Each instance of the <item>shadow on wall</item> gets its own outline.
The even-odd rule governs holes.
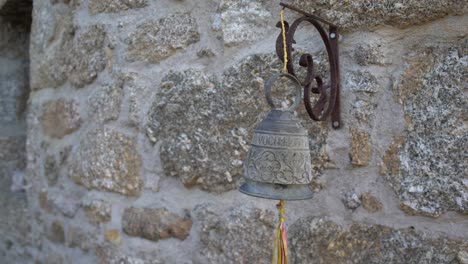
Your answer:
[[[30,230],[28,220],[26,197],[25,191],[24,172],[26,165],[26,107],[29,94],[29,39],[31,20],[32,0],[0,0],[0,231],[1,235],[0,248],[0,260],[4,263],[23,263],[30,258],[20,249],[29,243],[28,235]]]

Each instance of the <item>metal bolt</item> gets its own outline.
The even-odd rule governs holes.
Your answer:
[[[334,127],[338,127],[339,126],[339,122],[338,121],[334,121],[333,124]]]
[[[336,34],[335,33],[331,33],[330,36],[330,38],[334,39],[336,36]]]

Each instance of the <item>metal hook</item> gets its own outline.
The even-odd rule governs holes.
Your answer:
[[[304,103],[309,116],[316,121],[322,121],[326,119],[330,116],[333,128],[337,129],[342,127],[340,111],[340,83],[339,62],[338,39],[338,29],[336,25],[318,16],[306,12],[287,4],[279,3],[283,8],[287,8],[297,12],[303,14],[304,16],[294,21],[290,26],[286,27],[286,47],[287,57],[292,59],[292,55],[294,40],[294,35],[299,24],[306,21],[312,24],[318,31],[325,45],[327,51],[330,68],[330,95],[328,96],[320,76],[315,76],[314,72],[312,55],[308,54],[302,54],[300,62],[300,66],[307,68],[307,74],[306,78],[302,83],[304,91]],[[279,58],[283,61],[283,42],[278,40],[283,36],[281,32],[276,43],[276,51]],[[291,59],[287,63],[287,69],[289,73],[297,78]],[[319,93],[319,98],[313,106],[310,100],[310,92]],[[329,28],[328,32],[324,29],[320,23],[328,24]],[[317,80],[317,87],[311,88],[312,80]]]

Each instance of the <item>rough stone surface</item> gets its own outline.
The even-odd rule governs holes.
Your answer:
[[[153,253],[154,250],[150,253],[140,251],[137,249],[133,250],[128,254],[123,253],[113,246],[112,247],[104,246],[100,246],[96,248],[96,253],[98,257],[98,263],[101,264],[162,264],[166,262],[161,261],[157,254]]]
[[[220,147],[228,144],[226,138],[218,129],[217,109],[219,101],[219,83],[213,75],[207,75],[202,72],[193,70],[187,70],[183,72],[171,72],[163,78],[158,98],[154,103],[150,115],[150,123],[148,129],[148,133],[152,138],[164,140],[161,150],[161,157],[166,175],[177,175],[186,186],[192,186],[198,183],[202,188],[210,190],[223,190],[235,188],[232,178],[238,179],[239,175],[230,172],[233,160],[228,158],[232,156],[219,156]],[[230,173],[231,178],[226,177],[225,173]],[[225,154],[233,155],[232,150]]]
[[[169,211],[165,208],[136,208],[132,207],[130,208],[126,208],[122,217],[122,227],[124,232],[128,235],[133,236],[137,236],[151,240],[156,241],[173,237],[184,241],[189,235],[192,225],[192,221],[189,216],[182,217]]]
[[[117,119],[119,115],[122,101],[123,91],[122,82],[118,81],[116,83],[108,85],[104,85],[96,88],[90,95],[88,98],[88,116],[93,120],[97,122],[104,122]]]
[[[325,188],[326,188],[327,182],[325,180],[321,179],[313,179],[309,185],[309,187],[313,192],[317,192]],[[332,169],[337,167],[326,167],[324,168],[328,168]]]
[[[26,156],[25,136],[19,136],[17,137],[0,137],[0,162],[20,162],[25,160]],[[21,167],[23,166],[18,166]]]
[[[272,15],[266,8],[267,1],[262,0],[260,1],[248,1],[226,0],[222,0],[219,6],[218,12],[213,22],[213,28],[216,30],[221,30],[222,34],[222,38],[225,45],[231,46],[259,39],[265,34],[265,28],[270,21],[271,21]]]
[[[0,67],[0,77],[2,81],[0,84],[0,123],[17,122],[21,120],[24,115],[24,111],[26,107],[27,97],[28,99],[29,85],[27,75],[27,61],[22,58],[5,58],[1,51],[2,47],[0,42],[0,63],[8,64],[8,67]],[[12,50],[8,50],[5,55],[11,54]],[[2,33],[0,31],[0,36],[5,37]]]
[[[53,208],[57,210],[66,217],[73,218],[79,208],[79,202],[77,198],[78,195],[73,191],[71,191],[64,195],[62,193],[54,192],[48,193],[47,198],[48,201]]]
[[[344,194],[342,198],[342,201],[346,207],[350,209],[354,209],[358,208],[361,204],[361,200],[358,195],[354,192],[348,192]]]
[[[197,56],[200,58],[208,58],[216,56],[216,55],[213,50],[208,48],[203,48],[205,49],[202,49],[197,52]]]
[[[97,237],[92,233],[83,230],[82,228],[78,227],[69,227],[67,233],[67,247],[74,248],[78,248],[86,252],[90,251],[95,245]]]
[[[0,10],[0,263],[75,263],[131,264],[164,263],[198,264],[203,263],[270,263],[274,231],[278,220],[274,201],[245,196],[234,190],[242,183],[243,165],[255,127],[270,109],[264,98],[264,83],[283,66],[274,53],[279,7],[273,1],[219,0],[182,1],[114,0],[9,0],[7,9]],[[287,202],[286,213],[291,263],[418,263],[457,264],[467,262],[466,193],[466,92],[466,27],[468,16],[466,1],[304,0],[299,7],[340,23],[341,112],[343,128],[334,130],[329,121],[312,122],[301,105],[295,113],[309,132],[313,178],[309,186],[316,194],[313,200]],[[307,72],[297,64],[301,53],[311,53],[314,59],[314,74],[323,76],[325,89],[329,91],[327,56],[318,33],[311,25],[303,24],[298,29],[291,61],[301,81]],[[41,124],[46,104],[60,100],[76,103],[81,125],[61,138],[47,136]],[[353,166],[349,157],[353,142],[351,128],[366,136],[371,150],[366,166]],[[279,80],[272,89],[274,103],[284,108],[292,103],[293,90],[289,82]],[[35,7],[21,10],[21,15],[9,7],[24,4]],[[285,15],[289,22],[301,15],[287,9]],[[368,151],[356,144],[355,153]]]
[[[38,197],[39,205],[41,209],[48,213],[51,213],[53,210],[51,203],[48,198],[48,192],[44,190],[43,190],[39,192]]]
[[[104,69],[106,64],[105,59],[104,45],[106,40],[106,35],[104,27],[101,25],[93,25],[88,28],[78,36],[76,44],[71,52],[72,56],[70,61],[71,69],[69,73],[69,79],[71,84],[77,87],[81,87],[94,81],[97,77],[98,73]]]
[[[382,43],[378,43],[380,44],[362,44],[357,47],[354,51],[354,58],[359,65],[363,66],[372,65],[376,65],[383,66],[390,63],[389,59],[387,57],[384,53],[382,49]]]
[[[70,12],[66,14],[58,13],[54,16],[45,10],[51,10],[51,4],[48,2],[37,2],[36,10],[34,8],[34,22],[31,26],[31,71],[31,89],[34,90],[44,89],[50,87],[57,87],[66,82],[67,78],[67,56],[65,50],[69,51],[73,41],[74,33],[73,16]],[[59,49],[47,49],[51,41],[57,42],[60,47]]]
[[[379,91],[380,89],[379,84],[376,77],[373,75],[368,71],[363,71],[359,70],[357,71],[349,72],[347,75],[346,79],[345,84],[346,89],[350,89],[355,92],[375,93]]]
[[[251,140],[254,127],[270,109],[267,105],[263,93],[263,84],[277,69],[278,62],[273,54],[259,54],[245,58],[237,64],[225,70],[221,83],[215,76],[191,69],[183,71],[171,72],[163,78],[157,98],[150,111],[150,120],[147,133],[151,141],[162,140],[161,157],[166,175],[178,176],[187,187],[198,185],[202,188],[210,191],[221,192],[233,189],[237,186],[241,177],[243,161]],[[311,157],[315,177],[320,173],[323,163],[321,157],[328,130],[326,124],[307,122],[308,119],[302,118],[304,127],[309,128]],[[302,117],[306,117],[305,111],[302,107],[297,113]],[[279,102],[280,105],[289,102],[285,100]],[[254,116],[250,113],[260,113]]]
[[[305,217],[295,222],[289,229],[291,263],[416,263],[456,263],[457,253],[468,246],[465,241],[443,237],[433,238],[429,237],[424,233],[416,231],[412,228],[398,229],[376,225],[369,225],[354,223],[347,230],[332,221],[325,218]]]
[[[397,79],[393,88],[395,96],[402,105],[406,116],[408,133],[389,147],[383,159],[383,173],[399,196],[402,209],[411,214],[420,214],[432,216],[437,216],[448,210],[467,212],[468,199],[466,173],[468,171],[467,162],[458,162],[465,159],[468,139],[468,132],[466,128],[466,112],[468,101],[464,89],[467,73],[467,41],[461,41],[458,46],[448,47],[434,47],[426,49],[421,52],[410,54],[406,59],[404,71]]]
[[[365,124],[369,124],[372,122],[374,113],[377,106],[373,101],[372,99],[361,99],[359,98],[354,101],[352,105],[353,109],[352,112],[354,117],[361,123]]]
[[[356,166],[368,166],[370,158],[371,150],[369,139],[369,135],[367,132],[360,130],[356,128],[350,128],[351,138],[351,149],[350,153],[351,163]]]
[[[60,99],[58,100],[48,102],[42,106],[44,108],[41,119],[42,125],[43,130],[45,134],[51,137],[60,139],[67,135],[72,133],[80,127],[82,122],[79,112],[79,106],[77,102],[73,100]]]
[[[459,252],[457,256],[457,260],[458,260],[460,264],[467,264],[468,262],[468,251],[463,250]]]
[[[40,263],[55,264],[61,264],[65,262],[64,257],[61,255],[57,253],[49,253],[44,257],[42,258],[42,262],[38,260],[37,260],[35,264],[37,263],[42,264]]]
[[[30,221],[31,215],[28,209],[27,198],[23,186],[15,191],[12,187],[13,183],[13,176],[16,171],[23,174],[25,149],[24,150],[25,139],[23,138],[16,143],[14,139],[12,141],[13,144],[5,144],[5,138],[0,138],[0,231],[1,235],[0,242],[0,259],[8,262],[19,263],[27,261],[29,256],[25,252],[24,248],[31,245],[31,225]],[[9,146],[15,146],[19,147],[11,149]],[[11,155],[4,155],[9,153]]]
[[[98,73],[102,71],[106,65],[105,53],[104,49],[107,36],[103,25],[93,25],[79,30],[75,33],[76,29],[72,22],[72,16],[68,15],[63,18],[60,31],[61,35],[57,43],[58,47],[41,59],[37,66],[32,69],[33,74],[32,85],[32,89],[39,89],[53,87],[57,87],[69,80],[71,84],[79,88],[91,83],[97,78]]]
[[[374,213],[382,210],[382,205],[380,201],[374,196],[369,192],[366,192],[361,194],[361,198],[363,207],[365,209],[369,212]]]
[[[274,230],[276,221],[274,212],[257,208],[250,206],[241,206],[229,208],[219,208],[213,205],[205,204],[196,206],[194,210],[197,220],[200,221],[200,241],[201,245],[200,254],[206,259],[206,263],[269,263],[271,260],[271,250],[273,247]]]
[[[62,4],[71,5],[75,5],[77,4],[72,2],[74,1],[70,0],[51,0],[51,3],[54,4]]]
[[[399,175],[401,171],[400,170],[400,164],[401,162],[399,153],[402,145],[404,141],[404,138],[397,138],[393,140],[393,141],[389,146],[386,151],[382,159],[382,161],[380,165],[380,173],[383,175]]]
[[[44,161],[44,173],[48,182],[49,186],[53,186],[57,183],[58,179],[58,165],[54,156],[52,155],[47,155],[47,156]]]
[[[108,229],[110,230],[106,230],[104,234],[105,240],[117,246],[121,245],[122,242],[119,230],[115,229]]]
[[[61,244],[65,243],[65,235],[63,226],[62,222],[58,221],[55,221],[51,223],[49,230],[48,236],[49,240],[55,243],[59,243]]]
[[[353,1],[355,0],[334,1],[312,0],[288,0],[284,2],[298,6],[303,10],[318,15],[338,25],[341,29],[348,30],[355,30],[361,28],[370,28],[382,25],[389,25],[402,28],[423,23],[443,17],[449,14],[460,14],[467,11],[466,3],[457,0],[439,1],[424,0],[398,1],[375,0]]]
[[[89,196],[84,198],[81,204],[90,222],[96,224],[105,222],[109,222],[111,219],[111,204],[108,202],[102,199],[94,198],[91,196]]]
[[[145,22],[137,26],[135,33],[130,36],[127,40],[128,46],[127,54],[129,59],[146,61],[152,63],[157,63],[173,54],[177,50],[186,48],[191,44],[200,41],[200,35],[198,31],[197,20],[189,13],[176,13],[156,21],[151,21]]]
[[[115,192],[130,196],[139,194],[142,186],[142,181],[140,177],[139,172],[141,165],[141,158],[139,153],[137,152],[134,140],[126,135],[109,128],[101,128],[89,132],[82,140],[77,148],[72,155],[72,159],[70,167],[69,175],[76,183],[81,184],[88,188],[93,189]]]
[[[148,0],[120,0],[116,1],[112,0],[90,0],[88,3],[89,12],[92,14],[103,13],[114,13],[131,9],[140,8],[146,7],[148,4]]]
[[[133,72],[121,74],[123,75],[119,77],[124,83],[124,92],[127,96],[128,104],[128,123],[133,126],[140,128],[144,123],[143,119],[146,120],[146,113],[141,106],[141,102],[146,101],[152,94],[152,87],[145,85],[140,84],[138,81],[140,79],[138,74]]]

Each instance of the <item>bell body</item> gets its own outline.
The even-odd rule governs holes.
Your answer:
[[[307,130],[301,124],[298,118],[294,116],[293,111],[287,111],[276,109],[272,109],[265,119],[256,127],[250,149],[247,155],[246,163],[244,161],[244,176],[246,181],[239,189],[242,193],[263,198],[282,200],[299,200],[312,198],[312,193],[308,185],[311,181],[311,170],[310,153]]]

